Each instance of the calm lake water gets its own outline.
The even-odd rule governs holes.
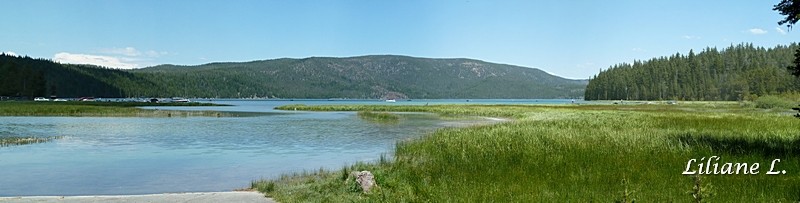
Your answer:
[[[535,104],[571,103],[571,100],[468,100],[419,100],[388,103],[381,101],[342,101],[312,100],[280,101],[258,100],[214,100],[210,102],[237,105],[220,107],[158,107],[162,109],[211,110],[237,112],[264,112],[261,116],[239,117],[115,118],[97,117],[0,117],[0,136],[63,136],[65,138],[46,143],[4,147],[0,147],[0,196],[134,194],[180,192],[228,191],[249,186],[250,181],[262,178],[273,178],[286,173],[316,170],[320,168],[335,169],[359,161],[374,161],[382,154],[390,154],[396,141],[415,138],[445,126],[457,126],[478,122],[482,120],[440,120],[433,114],[403,114],[404,119],[397,124],[382,124],[369,122],[359,119],[354,112],[289,112],[272,110],[276,106],[291,104],[378,104],[409,105],[470,103],[491,104]]]

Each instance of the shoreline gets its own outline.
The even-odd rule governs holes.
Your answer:
[[[256,191],[231,191],[229,192],[199,192],[177,193],[148,194],[138,195],[92,195],[70,196],[22,196],[0,197],[0,202],[57,202],[61,203],[70,202],[160,202],[193,202],[200,203],[229,202],[262,203],[276,203],[273,199],[265,196],[264,194]]]

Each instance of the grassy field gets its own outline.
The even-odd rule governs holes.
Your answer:
[[[211,106],[216,104],[198,103],[154,103],[132,102],[79,102],[75,101],[69,102],[60,102],[4,101],[0,103],[0,116],[93,116],[116,117],[129,117],[136,116],[151,117],[212,116],[230,116],[224,113],[209,111],[174,111],[150,110],[134,108],[140,106]]]
[[[295,110],[347,111],[396,111],[431,112],[443,114],[506,117],[515,120],[495,125],[442,129],[419,139],[399,142],[391,158],[382,157],[377,163],[358,163],[336,171],[317,171],[286,175],[278,179],[253,181],[252,187],[282,202],[605,202],[696,202],[699,196],[705,202],[800,202],[800,119],[793,118],[785,109],[759,109],[750,104],[734,102],[694,102],[675,105],[573,105],[551,106],[461,105],[421,106],[285,106],[280,109]],[[692,163],[690,171],[698,171],[698,165],[712,156],[720,156],[720,160],[710,163],[722,168],[727,163],[759,163],[758,174],[728,174],[682,175],[691,159],[704,160]],[[375,174],[379,188],[364,195],[347,174],[367,169]],[[787,174],[767,175],[771,163],[777,159],[775,171],[785,170]]]

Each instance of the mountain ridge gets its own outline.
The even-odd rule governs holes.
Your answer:
[[[469,60],[484,63],[490,63],[499,65],[503,65],[540,70],[550,75],[561,77],[538,68],[524,66],[505,63],[491,62],[483,60],[477,59],[459,57],[449,58],[442,58],[424,57],[403,55],[393,54],[372,54],[368,55],[364,55],[340,57],[332,56],[313,56],[297,58],[288,57],[284,57],[271,59],[265,59],[246,61],[231,61],[227,62],[221,61],[212,62],[194,65],[168,64],[161,64],[135,69],[128,69],[131,70],[142,70],[162,67],[165,66],[169,66],[185,68],[190,68],[200,66],[212,65],[221,64],[244,64],[251,63],[275,61],[282,60],[298,60],[321,59],[351,59],[358,58],[381,57],[399,57],[415,59],[434,60]],[[587,79],[569,79],[572,80],[584,80],[589,81],[588,77]]]
[[[572,98],[579,97],[583,87],[588,81],[567,79],[552,75],[539,69],[505,64],[492,63],[474,59],[460,58],[428,58],[397,55],[366,55],[349,57],[309,57],[296,59],[284,58],[243,62],[219,62],[190,66],[162,65],[135,70],[135,72],[173,74],[182,73],[227,70],[223,75],[234,75],[238,78],[254,77],[253,73],[263,73],[264,78],[292,83],[293,79],[303,80],[310,79],[312,85],[319,80],[333,82],[331,85],[352,87],[344,90],[357,89],[363,94],[351,92],[338,95],[324,93],[319,90],[307,89],[317,94],[293,94],[302,97],[318,97],[322,95],[339,98],[343,96],[347,98],[387,98],[382,93],[396,92],[402,94],[401,98],[409,97],[420,98]],[[293,95],[272,87],[262,87],[286,95]],[[251,95],[252,96],[282,97],[277,95],[266,95],[262,93]],[[502,87],[515,86],[512,91],[503,92]],[[497,85],[481,84],[481,82],[491,82],[502,83]],[[440,88],[456,91],[456,93],[443,91]],[[295,88],[305,85],[294,83]],[[520,83],[528,84],[528,87],[520,86]],[[297,75],[309,76],[310,78],[302,78]],[[529,76],[527,79],[515,75]],[[493,89],[502,93],[491,93]],[[430,85],[430,87],[420,87],[420,85]],[[433,80],[447,80],[442,82],[437,82]],[[327,73],[320,76],[319,72]],[[285,78],[271,76],[278,75]],[[230,74],[239,72],[243,74]],[[465,80],[460,82],[452,80]]]
[[[396,55],[371,55],[347,57],[310,57],[298,59],[284,58],[238,62],[217,62],[198,65],[161,65],[132,70],[112,69],[86,65],[61,64],[45,59],[36,59],[1,55],[0,60],[0,72],[10,78],[23,78],[23,80],[4,80],[1,96],[40,96],[57,95],[63,97],[93,96],[98,97],[169,97],[173,96],[215,98],[315,98],[392,99],[417,98],[422,99],[451,98],[510,98],[580,98],[588,81],[565,79],[534,68],[486,62],[481,60],[461,58],[426,58]],[[25,86],[36,83],[36,89]],[[29,82],[24,78],[33,78]]]

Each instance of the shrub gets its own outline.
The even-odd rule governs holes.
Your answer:
[[[755,106],[758,108],[768,109],[779,108],[784,108],[788,109],[797,106],[798,102],[788,98],[784,97],[776,96],[772,95],[768,95],[766,96],[762,96],[755,100]]]

